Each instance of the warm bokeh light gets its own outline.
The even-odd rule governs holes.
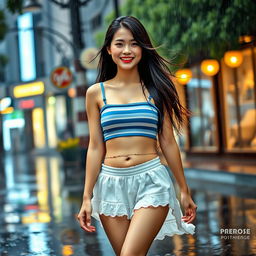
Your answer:
[[[22,222],[23,224],[40,223],[49,223],[51,220],[51,218],[48,212],[32,212],[26,215],[22,216]]]
[[[68,91],[68,95],[69,97],[74,98],[76,95],[76,89],[74,88],[69,88]]]
[[[13,113],[14,109],[13,107],[8,107],[6,108],[2,111],[0,111],[0,114],[9,114]]]
[[[48,146],[52,148],[55,148],[57,145],[57,137],[55,119],[55,114],[56,116],[55,110],[56,112],[55,105],[56,99],[54,96],[50,96],[47,101],[48,103],[46,107],[46,115],[47,121],[46,123],[48,131]]]
[[[192,77],[192,71],[189,69],[180,69],[182,70],[178,70],[175,74],[176,77],[178,82],[179,82],[179,83],[184,85],[188,83]]]
[[[249,35],[242,35],[244,36],[240,36],[239,39],[239,43],[249,43],[253,41],[254,39],[255,41],[255,36]]]
[[[62,190],[61,183],[62,174],[61,171],[60,164],[57,158],[50,158],[49,162],[51,171],[51,179],[50,181],[52,194],[51,195],[52,199],[53,211],[54,219],[57,221],[62,221],[63,212],[62,209],[62,198],[61,194]]]
[[[73,249],[72,245],[64,245],[62,251],[63,256],[68,256],[73,255],[74,252]]]
[[[45,145],[46,139],[45,141],[45,136],[44,117],[44,110],[41,108],[34,108],[32,112],[33,133],[33,134],[35,146],[37,148],[43,148]]]
[[[38,189],[37,194],[37,198],[40,211],[47,212],[49,212],[49,185],[48,181],[49,175],[47,171],[47,162],[46,158],[40,157],[39,157],[35,159],[35,167],[36,181]]]
[[[209,59],[202,61],[201,66],[201,70],[204,74],[209,76],[213,76],[217,74],[219,70],[219,64],[217,60],[212,59]]]
[[[224,61],[226,65],[232,68],[236,68],[240,66],[242,64],[243,60],[243,56],[241,52],[239,51],[229,51],[225,53],[224,57]]]
[[[18,98],[30,96],[43,94],[45,90],[44,84],[42,81],[38,81],[38,82],[31,83],[15,86],[13,92],[15,98]]]

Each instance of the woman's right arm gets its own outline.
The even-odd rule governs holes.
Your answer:
[[[90,226],[91,222],[91,200],[93,189],[97,179],[105,153],[105,146],[102,134],[100,123],[100,116],[99,109],[97,104],[98,84],[95,84],[87,89],[85,103],[88,121],[89,131],[89,144],[87,152],[86,165],[85,183],[83,197],[83,203],[80,211],[78,217],[81,227],[87,231],[91,232],[95,230]]]
[[[83,199],[91,199],[92,195],[93,188],[96,182],[101,166],[103,160],[105,155],[105,145],[103,139],[100,123],[100,115],[99,110],[96,99],[97,99],[97,83],[87,89],[86,98],[86,110],[88,119],[89,133],[89,144],[87,153],[86,166],[86,170],[85,183]]]

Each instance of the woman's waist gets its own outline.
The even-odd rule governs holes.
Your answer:
[[[134,165],[139,164],[152,159],[158,156],[157,145],[155,140],[147,138],[135,137],[127,137],[125,138],[116,138],[106,143],[106,152],[105,157],[104,164],[111,166],[121,167],[126,167]]]
[[[124,160],[120,167],[116,164],[114,164],[114,166],[108,163],[102,163],[102,165],[101,172],[105,174],[121,176],[128,175],[128,176],[131,175],[138,174],[149,170],[149,169],[158,167],[163,164],[161,164],[159,156],[155,155],[154,157],[147,160],[144,159],[142,162],[133,162],[135,163],[129,165],[125,165],[124,162]]]
[[[142,152],[132,153],[127,152],[122,154],[116,154],[118,153],[112,155],[108,154],[105,155],[104,164],[114,167],[123,168],[131,166],[137,165],[155,158],[159,156],[158,155],[157,151],[147,152],[143,151],[145,152],[140,151]]]

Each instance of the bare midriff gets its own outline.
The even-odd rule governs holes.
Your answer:
[[[106,152],[104,162],[104,164],[109,166],[121,168],[136,165],[150,160],[158,156],[157,149],[157,140],[146,137],[138,136],[128,136],[126,137],[120,137],[116,138],[106,141]]]

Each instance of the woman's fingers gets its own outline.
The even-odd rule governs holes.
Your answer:
[[[194,213],[190,213],[192,214],[186,219],[186,221],[188,224],[192,222],[195,218],[196,217]]]
[[[195,208],[191,209],[193,208],[189,208],[185,210],[185,216],[181,217],[183,218],[181,219],[189,224],[190,223],[195,219],[196,215],[196,206]]]
[[[191,217],[183,218],[182,219],[183,221],[189,224],[190,223],[194,220],[195,216],[189,216]]]
[[[97,229],[95,227],[91,225],[91,215],[92,214],[88,213],[85,215],[87,216],[86,219],[86,226],[89,231],[89,232],[93,232]]]
[[[91,221],[90,214],[82,213],[84,214],[79,214],[77,218],[80,224],[81,228],[88,232],[92,232],[96,231],[96,228],[95,227],[91,225]]]
[[[85,220],[84,222],[85,217],[84,213],[80,214],[82,213],[78,214],[77,218],[79,222],[81,228],[85,230],[87,230],[87,228],[85,224]]]

